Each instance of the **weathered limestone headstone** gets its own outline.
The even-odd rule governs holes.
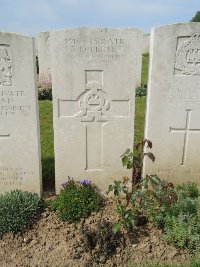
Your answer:
[[[39,138],[38,113],[37,102],[36,79],[34,44],[34,38],[18,34],[0,32],[0,193],[1,193],[15,189],[19,189],[37,193],[41,196],[41,164]]]
[[[149,76],[146,127],[146,131],[145,136],[152,141],[153,145],[152,151],[157,160],[153,163],[148,159],[145,160],[144,169],[144,174],[156,174],[161,178],[177,183],[184,182],[188,180],[194,181],[200,184],[200,166],[199,162],[200,152],[200,23],[190,23],[188,24],[179,24],[161,27],[153,29],[152,33],[150,53],[150,69]]]
[[[41,84],[41,85],[45,83],[51,83],[51,67],[50,48],[50,33],[48,32],[42,32],[38,34],[37,39],[38,52],[39,70],[39,81]]]
[[[126,175],[130,176],[130,172],[122,167],[120,155],[128,148],[132,148],[133,142],[134,118],[134,109],[135,89],[138,77],[138,67],[141,67],[142,41],[142,31],[135,29],[96,29],[80,28],[78,29],[70,29],[51,33],[50,41],[51,45],[52,78],[53,86],[54,122],[55,158],[56,184],[56,193],[61,188],[61,184],[69,176],[75,179],[90,179],[105,192],[112,181],[121,178]]]
[[[144,54],[149,53],[150,43],[150,34],[144,34],[143,37],[143,46],[142,53]]]
[[[38,42],[37,38],[38,37],[34,38],[35,42],[34,46],[35,44],[35,53],[37,57],[38,55]]]

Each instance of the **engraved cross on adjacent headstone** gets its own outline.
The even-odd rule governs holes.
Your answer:
[[[110,99],[105,91],[103,91],[103,71],[97,70],[93,71],[85,71],[86,78],[85,91],[79,95],[76,100],[66,100],[58,99],[58,118],[73,118],[77,120],[84,125],[85,129],[86,141],[86,164],[85,170],[99,170],[103,169],[103,152],[104,126],[111,120],[115,118],[124,117],[130,117],[130,100],[114,100]],[[124,110],[120,115],[120,112],[116,105],[123,105]],[[114,114],[116,110],[118,110],[118,115]]]
[[[178,128],[170,127],[170,133],[184,133],[184,140],[183,149],[181,165],[182,166],[186,165],[186,158],[187,154],[188,146],[189,133],[200,133],[200,129],[190,129],[190,123],[192,110],[188,109],[185,111],[187,112],[186,116],[186,120],[185,127],[183,128]]]

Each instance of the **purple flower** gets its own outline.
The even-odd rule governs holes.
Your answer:
[[[91,184],[91,181],[89,180],[83,179],[85,180],[80,180],[80,184],[84,185]]]

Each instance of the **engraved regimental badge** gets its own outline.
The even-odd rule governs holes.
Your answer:
[[[94,80],[89,82],[86,86],[86,90],[81,99],[79,103],[81,110],[81,112],[76,116],[81,117],[81,121],[89,121],[87,122],[94,121],[96,118],[96,121],[105,121],[104,113],[109,109],[110,105],[109,101],[106,99],[106,95],[104,91],[102,89],[102,85],[97,81]]]
[[[200,75],[200,32],[196,32],[186,39],[185,38],[180,38],[180,40],[182,39],[182,41],[178,44],[176,53],[175,66],[175,74],[180,75]]]
[[[9,51],[7,47],[3,45],[0,45],[0,85],[5,86],[11,86],[12,84],[12,79],[11,81],[12,76],[11,71],[11,60],[9,55]]]

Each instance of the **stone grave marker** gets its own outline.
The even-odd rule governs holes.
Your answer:
[[[142,53],[144,54],[149,53],[150,43],[150,34],[147,33],[143,35],[143,46]]]
[[[48,32],[42,32],[38,34],[37,39],[38,58],[39,66],[39,82],[42,84],[47,83],[51,83],[51,68],[50,49],[50,33]]]
[[[150,51],[150,63],[147,107],[145,137],[152,141],[153,145],[152,151],[157,160],[153,163],[147,158],[144,164],[144,175],[149,174],[157,174],[160,178],[177,183],[188,181],[188,180],[200,183],[200,166],[199,162],[200,152],[200,23],[189,23],[187,24],[178,24],[160,27],[152,30],[151,46]]]
[[[34,48],[34,38],[18,34],[0,32],[0,193],[16,189],[24,190],[37,193],[41,196],[41,165],[40,148],[39,135],[38,112],[37,100],[36,79],[35,59]]]
[[[56,185],[56,192],[59,192],[62,182],[66,181],[68,176],[77,180],[84,179],[90,179],[105,192],[110,184],[116,179],[120,179],[124,176],[130,176],[130,170],[128,171],[122,165],[120,156],[127,148],[131,148],[133,144],[135,88],[138,82],[138,68],[141,68],[142,40],[142,31],[137,29],[100,29],[78,28],[52,32],[50,36],[53,91],[54,119],[55,159]]]
[[[35,48],[35,55],[38,56],[38,42],[37,37],[34,38],[35,42],[34,41]]]

